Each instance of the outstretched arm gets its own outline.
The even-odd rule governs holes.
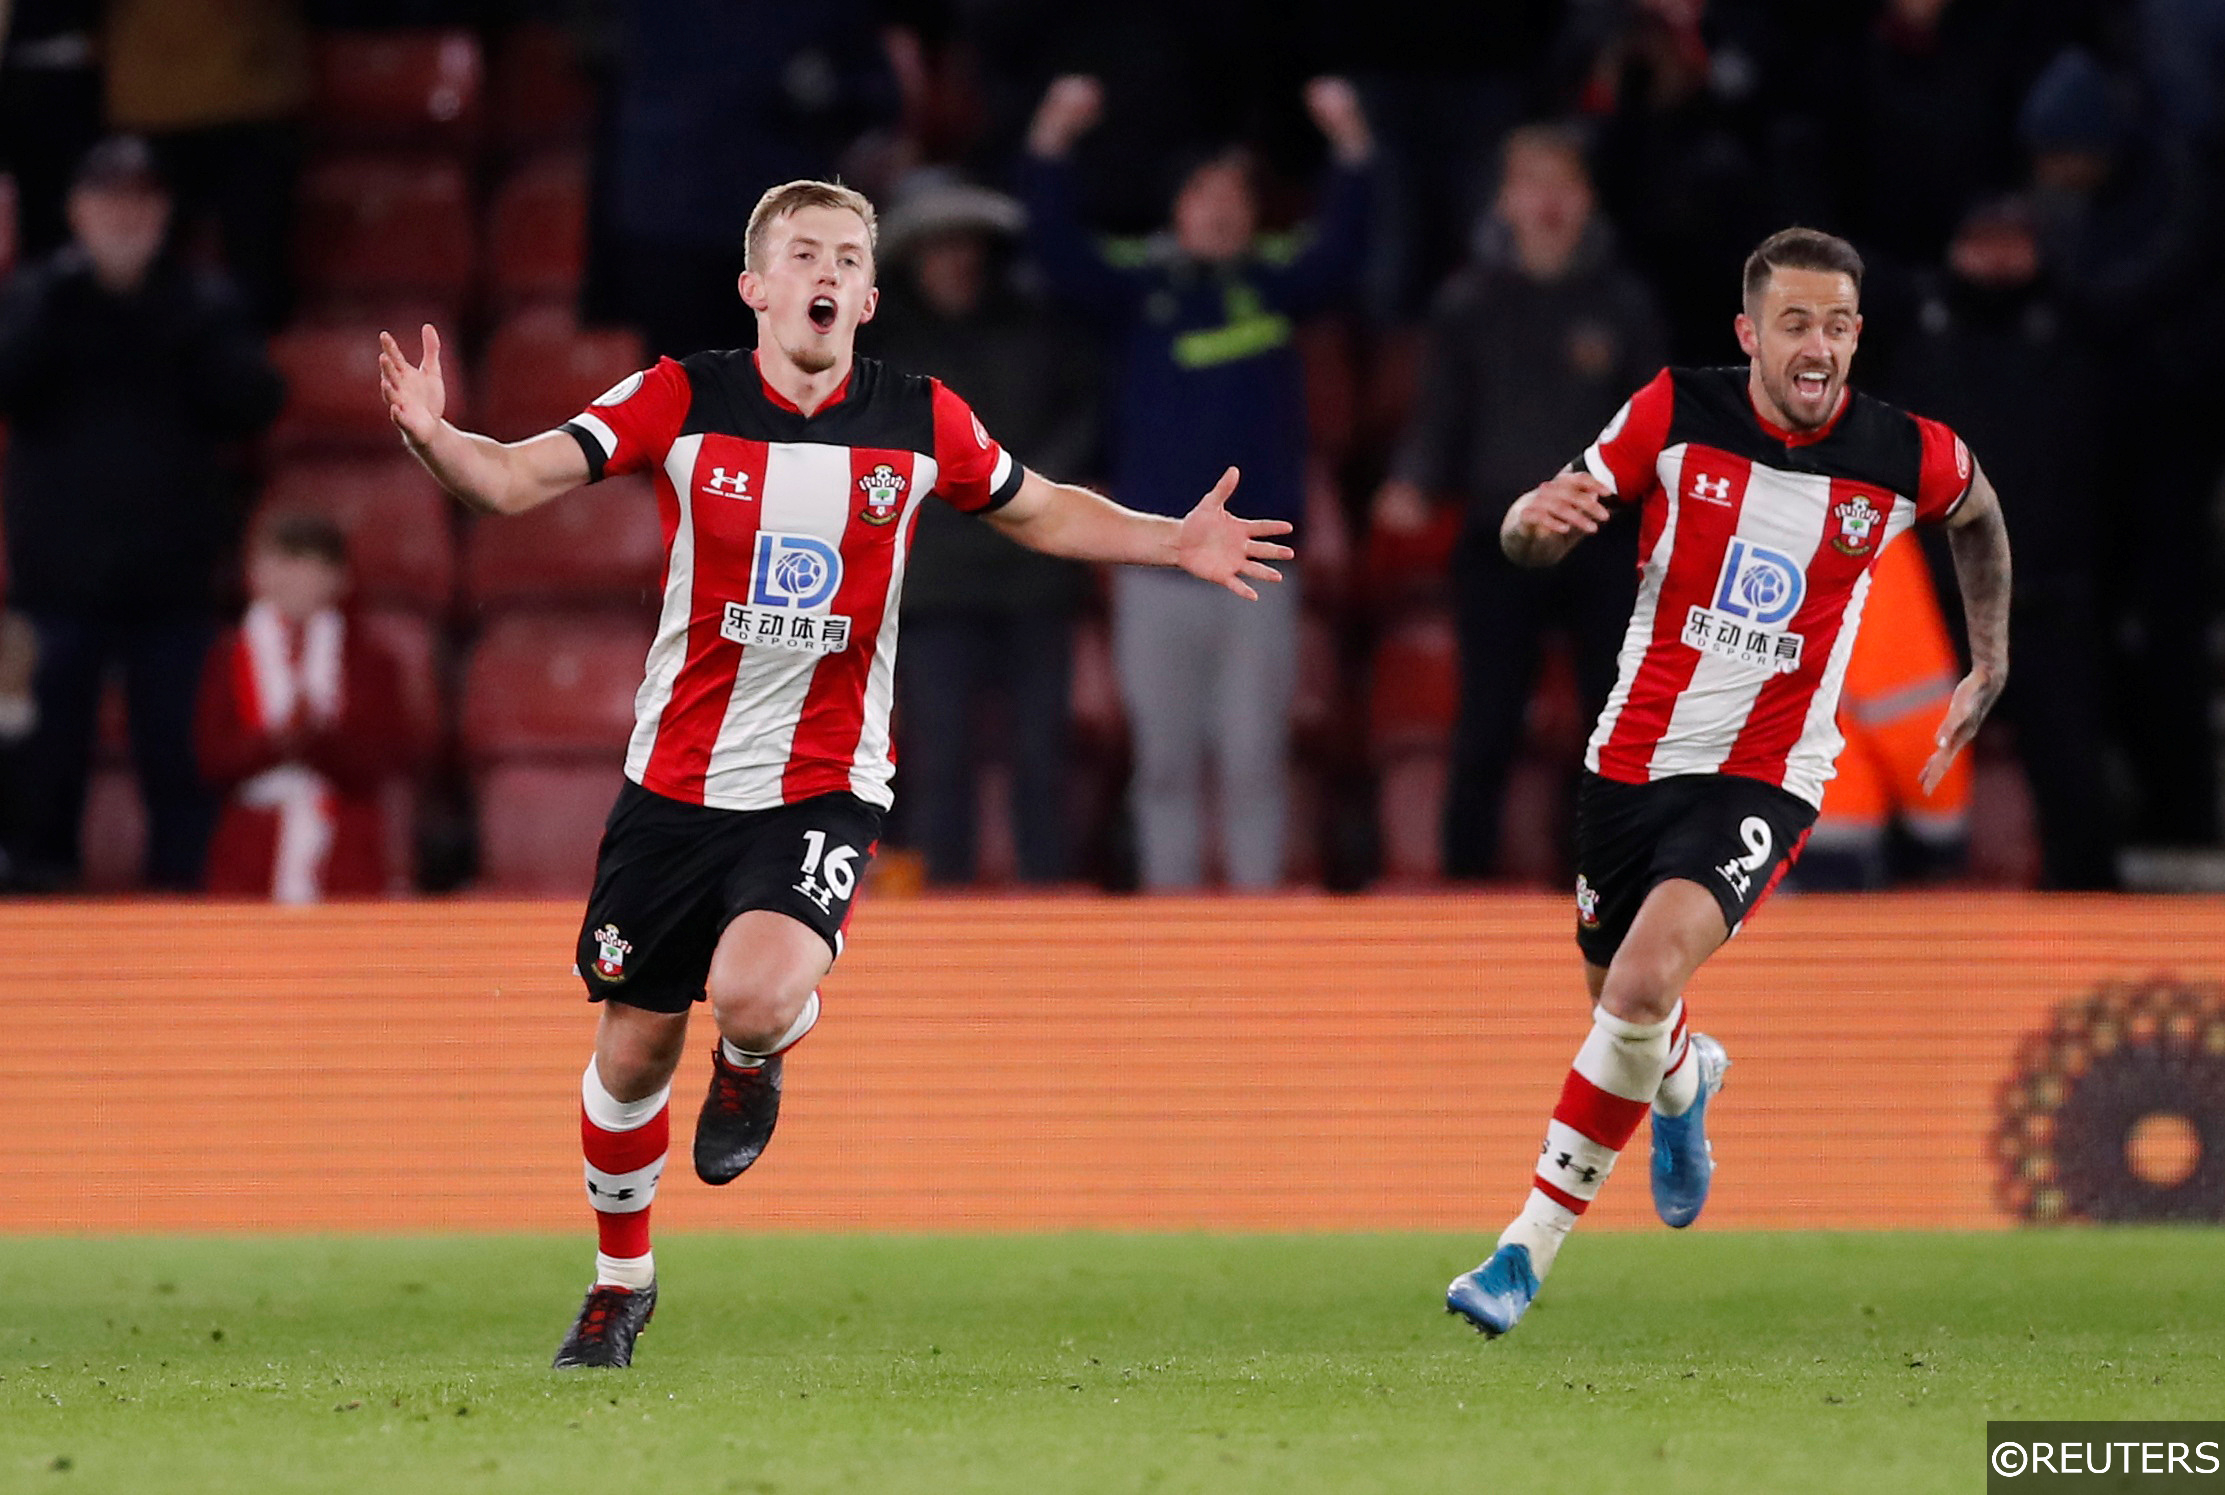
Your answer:
[[[410,451],[448,492],[476,511],[499,514],[519,514],[587,482],[591,474],[578,443],[563,431],[549,432],[515,443],[503,443],[459,429],[444,419],[445,389],[440,363],[440,338],[433,325],[423,326],[423,359],[411,365],[391,335],[381,332],[381,390],[390,416]]]
[[[1543,568],[1560,562],[1584,537],[1597,532],[1610,516],[1604,502],[1611,490],[1584,471],[1565,471],[1519,498],[1508,510],[1501,527],[1501,549],[1514,564],[1527,568]]]
[[[1289,533],[1293,527],[1286,521],[1240,519],[1224,507],[1239,478],[1232,466],[1183,520],[1137,513],[1089,490],[1051,482],[1030,469],[1012,500],[987,518],[1017,542],[1044,553],[1080,560],[1177,567],[1253,601],[1259,595],[1245,580],[1280,582],[1281,574],[1265,562],[1292,559],[1294,551],[1268,538]]]
[[[1971,742],[2002,691],[2008,674],[2008,641],[2011,587],[2010,546],[1998,496],[1981,468],[1974,468],[1970,492],[1947,521],[1948,541],[1964,606],[1972,669],[1957,686],[1938,734],[1936,750],[1921,771],[1920,782],[1927,795],[1936,788],[1956,756]]]

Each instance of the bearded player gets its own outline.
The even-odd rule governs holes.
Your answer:
[[[555,1366],[626,1366],[657,1297],[647,1221],[670,1138],[668,1096],[694,1003],[708,999],[719,1036],[692,1150],[700,1178],[729,1184],[760,1157],[777,1122],[784,1054],[808,1033],[891,795],[890,718],[901,587],[920,506],[932,498],[984,519],[1030,549],[1081,560],[1178,567],[1256,601],[1250,581],[1278,581],[1288,523],[1240,520],[1226,511],[1234,468],[1182,520],[1144,515],[1029,471],[998,444],[949,388],[853,356],[854,333],[875,311],[873,207],[841,185],[803,181],[768,191],[749,220],[739,294],[756,316],[758,348],[666,359],[620,383],[560,429],[505,445],[447,423],[437,331],[426,325],[418,364],[382,333],[381,393],[408,447],[450,494],[485,514],[519,514],[605,476],[651,473],[668,552],[662,602],[620,790],[606,826],[576,958],[590,1000],[602,1004],[594,1055],[581,1079],[586,1188],[600,1228],[595,1279]]]
[[[1493,1338],[1510,1330],[1532,1302],[1558,1251],[1650,1111],[1655,1210],[1672,1228],[1690,1225],[1705,1204],[1714,1168],[1703,1121],[1730,1061],[1719,1043],[1690,1029],[1682,991],[1702,963],[1743,925],[1798,855],[1842,744],[1834,719],[1876,556],[1913,524],[1944,525],[1965,606],[1972,664],[1956,689],[1921,782],[1928,794],[1975,734],[2006,682],[2011,553],[1997,495],[1960,440],[1946,427],[1850,391],[1846,383],[1861,331],[1861,258],[1844,239],[1797,227],[1771,236],[1748,258],[1736,329],[1747,367],[1664,371],[1633,396],[1576,464],[1515,502],[1501,526],[1502,549],[1520,566],[1553,565],[1623,509],[1636,509],[1640,526],[1640,593],[1622,645],[1618,679],[1590,739],[1578,806],[1577,935],[1595,1015],[1555,1106],[1526,1203],[1486,1263],[1451,1283],[1447,1307]]]

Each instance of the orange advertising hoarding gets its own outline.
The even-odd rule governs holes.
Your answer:
[[[978,898],[867,902],[826,991],[826,1018],[790,1063],[781,1133],[760,1167],[728,1190],[700,1186],[684,1159],[711,1034],[700,1021],[676,1090],[676,1158],[656,1206],[661,1226],[744,1229],[1496,1229],[1521,1198],[1547,1113],[1587,1020],[1567,903],[1558,898],[1482,896],[1218,899]],[[16,998],[0,1051],[0,1133],[10,1140],[0,1231],[586,1229],[575,1116],[593,1016],[569,970],[578,909],[560,904],[426,902],[294,910],[203,904],[18,905],[10,909]],[[1781,899],[1694,983],[1696,1025],[1723,1038],[1737,1063],[1712,1126],[1721,1170],[1708,1227],[1983,1227],[2012,1223],[1998,1188],[1997,1097],[2059,1011],[2111,983],[2214,984],[2225,978],[2225,900],[1923,896]],[[1650,1222],[1642,1140],[1591,1216],[1607,1227]]]

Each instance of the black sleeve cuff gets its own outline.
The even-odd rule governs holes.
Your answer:
[[[580,447],[586,459],[589,472],[588,483],[592,484],[603,480],[606,459],[600,442],[576,422],[566,422],[560,429],[570,435]]]
[[[1016,497],[1025,480],[1027,470],[1024,464],[1015,459],[1011,463],[1011,470],[1003,484],[991,491],[988,501],[976,512],[985,515],[1004,507]]]

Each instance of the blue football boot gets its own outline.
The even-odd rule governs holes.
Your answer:
[[[1721,1043],[1707,1035],[1695,1033],[1689,1039],[1691,1060],[1698,1065],[1698,1096],[1682,1116],[1671,1117],[1652,1112],[1651,1186],[1658,1217],[1672,1228],[1684,1228],[1697,1219],[1707,1201],[1714,1169],[1711,1146],[1705,1135],[1704,1118],[1711,1098],[1720,1090],[1731,1062]]]
[[[1519,1244],[1501,1245],[1483,1265],[1454,1279],[1447,1290],[1447,1311],[1461,1317],[1490,1339],[1511,1331],[1533,1301],[1540,1288],[1528,1248]]]

